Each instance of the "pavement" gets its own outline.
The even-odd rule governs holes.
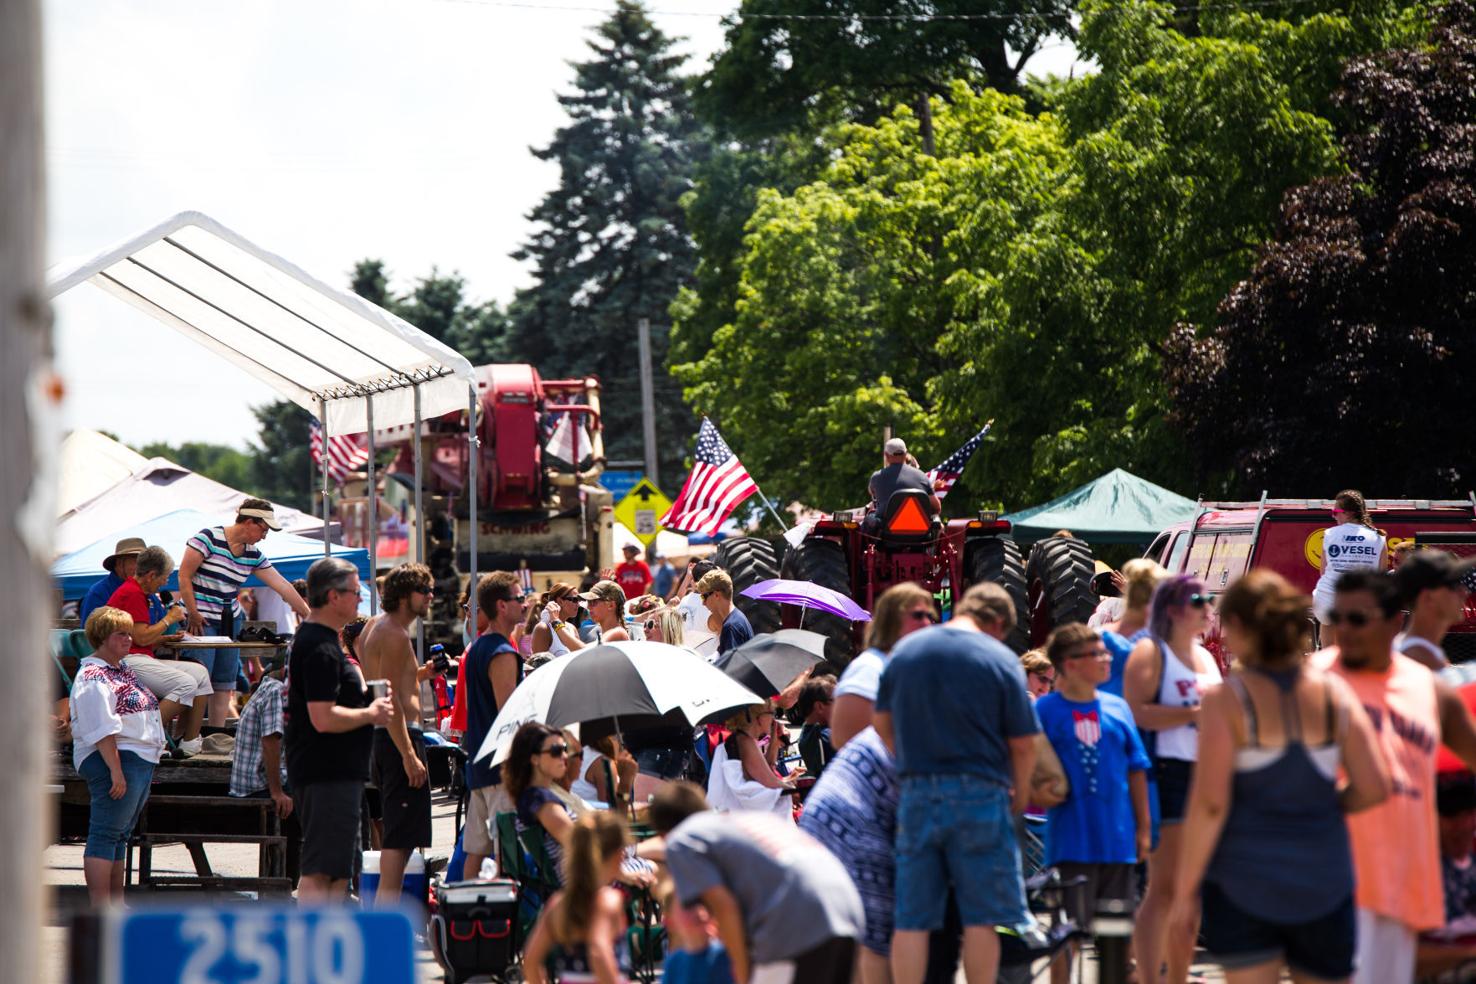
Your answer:
[[[43,983],[60,984],[68,980],[67,967],[71,915],[88,909],[82,869],[82,845],[52,845],[45,853],[48,886],[52,887],[52,902],[43,937]],[[205,847],[214,871],[222,874],[247,876],[256,875],[258,850],[254,845],[218,844]],[[455,801],[439,795],[433,802],[433,846],[428,853],[448,857],[455,838]],[[154,867],[157,873],[192,874],[195,869],[184,846],[172,845],[158,848],[154,851]],[[427,948],[420,948],[418,963],[418,984],[442,984],[444,975]],[[178,891],[160,894],[171,902],[220,901],[221,895]],[[1210,982],[1224,980],[1218,968],[1207,965],[1196,965],[1194,972]],[[1084,963],[1081,979],[1085,984],[1095,984],[1097,977],[1095,964],[1089,954]],[[148,898],[146,894],[131,893],[133,898]],[[964,983],[961,969],[956,982]],[[248,901],[250,896],[240,895],[239,900]],[[1048,974],[1036,978],[1048,981]]]

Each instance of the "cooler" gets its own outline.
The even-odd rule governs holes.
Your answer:
[[[428,905],[429,884],[424,857],[416,850],[409,858],[403,880],[402,894],[406,901],[412,901],[423,909]],[[364,851],[360,881],[359,895],[362,904],[371,905],[379,888],[380,851]]]

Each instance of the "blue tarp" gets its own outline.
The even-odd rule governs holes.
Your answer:
[[[51,567],[51,575],[56,586],[60,588],[66,601],[77,600],[83,597],[92,584],[106,574],[101,562],[112,553],[118,541],[130,537],[141,538],[146,544],[163,546],[178,564],[182,558],[186,541],[200,530],[220,523],[220,518],[195,510],[178,510],[129,528],[123,529],[57,560]],[[307,568],[324,554],[322,541],[282,532],[271,532],[260,545],[272,565],[289,581],[306,576]],[[347,560],[358,568],[361,579],[369,578],[369,557],[366,549],[332,546],[333,555]],[[177,592],[177,572],[164,587]],[[254,577],[247,581],[247,586],[260,585],[260,581]]]

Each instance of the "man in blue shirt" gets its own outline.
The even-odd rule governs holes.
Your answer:
[[[126,580],[134,575],[137,558],[147,547],[141,538],[126,538],[117,542],[114,552],[102,561],[108,575],[94,583],[89,589],[81,603],[78,614],[79,620],[83,626],[93,610],[106,604],[113,594]]]
[[[466,690],[467,723],[461,746],[467,753],[467,782],[470,794],[463,839],[466,861],[462,879],[478,878],[483,860],[495,854],[495,837],[491,826],[499,812],[512,812],[513,805],[502,789],[500,768],[491,766],[490,759],[474,760],[498,714],[522,678],[522,659],[508,638],[522,620],[521,584],[516,574],[498,570],[481,577],[477,585],[478,613],[487,616],[488,627],[463,658],[467,663],[463,677]]]
[[[895,755],[901,788],[897,827],[896,916],[891,963],[896,984],[921,984],[927,967],[929,932],[943,928],[949,887],[954,890],[964,927],[964,964],[970,984],[994,982],[1001,952],[995,926],[1016,927],[1028,920],[1012,814],[1024,813],[1028,800],[1038,724],[1018,659],[1001,641],[1013,629],[1015,608],[1008,594],[995,583],[973,585],[960,600],[950,623],[910,634],[893,648],[879,685],[873,726]]]

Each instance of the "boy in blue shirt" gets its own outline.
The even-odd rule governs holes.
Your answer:
[[[673,885],[665,895],[663,902],[664,921],[669,941],[668,953],[663,966],[664,984],[735,984],[726,950],[717,937],[717,926],[702,905],[683,907]]]
[[[1097,632],[1078,622],[1058,627],[1047,640],[1046,653],[1056,672],[1056,691],[1038,699],[1035,706],[1042,729],[1061,761],[1070,786],[1066,801],[1049,810],[1046,837],[1046,863],[1057,868],[1063,880],[1085,878],[1082,907],[1072,915],[1083,928],[1088,928],[1099,901],[1111,899],[1135,904],[1134,864],[1146,858],[1151,843],[1147,775],[1150,764],[1126,700],[1097,689],[1111,674],[1111,657]],[[1069,954],[1052,965],[1052,984],[1067,984],[1072,960]]]

